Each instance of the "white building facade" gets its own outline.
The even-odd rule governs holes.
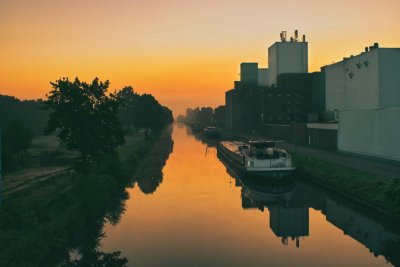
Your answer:
[[[359,55],[346,58],[340,62],[324,67],[326,80],[326,112],[336,111],[338,123],[338,149],[344,151],[368,155],[400,161],[400,48],[379,48],[377,43]]]
[[[338,149],[344,151],[400,161],[400,108],[393,108],[389,109],[357,110],[339,111],[338,136]]]
[[[400,106],[400,48],[375,48],[354,57],[346,58],[342,61],[325,67],[326,87],[326,107],[327,111],[342,110],[353,110],[380,109],[391,108]]]
[[[277,85],[277,75],[284,73],[308,73],[308,43],[304,41],[282,41],[280,42],[276,42],[268,48],[268,54],[269,76],[269,86]]]

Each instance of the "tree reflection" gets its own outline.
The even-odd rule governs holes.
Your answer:
[[[79,214],[74,219],[69,228],[69,232],[73,233],[69,241],[67,252],[60,266],[127,266],[128,261],[125,257],[121,256],[121,252],[117,251],[108,252],[104,252],[99,249],[101,240],[105,235],[103,230],[105,223],[109,222],[114,225],[119,223],[120,219],[126,208],[125,204],[129,196],[124,187],[116,186],[112,186],[108,188],[108,192],[99,191],[82,203]],[[99,186],[92,186],[95,188],[87,190],[99,190]],[[104,182],[103,179],[97,182]],[[88,192],[81,192],[86,195]],[[91,211],[89,214],[87,211]]]
[[[52,180],[26,191],[17,193],[5,201],[0,208],[0,266],[126,266],[127,260],[118,252],[103,252],[100,248],[100,241],[104,236],[103,228],[106,222],[117,225],[125,209],[125,203],[129,196],[125,189],[125,185],[128,179],[122,177],[109,175],[101,171],[84,174],[75,172],[69,175],[56,177]]]
[[[171,135],[172,127],[170,130],[161,136],[161,137],[154,145],[150,151],[141,162],[138,167],[134,177],[134,180],[138,185],[141,191],[146,194],[150,194],[155,192],[158,187],[162,182],[163,178],[163,174],[162,170],[165,165],[168,158],[173,149],[173,141]]]

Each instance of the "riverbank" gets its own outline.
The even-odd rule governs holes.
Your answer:
[[[292,153],[294,162],[298,167],[296,171],[298,177],[309,180],[327,189],[359,203],[370,209],[375,210],[388,217],[396,220],[400,220],[400,173],[396,172],[399,166],[384,162],[374,162],[374,160],[327,151],[322,151],[310,148],[297,149],[298,153],[294,153],[293,145],[285,144],[285,148]],[[233,140],[244,140],[266,138],[262,136],[221,130],[222,138]]]
[[[126,266],[127,261],[118,251],[103,253],[99,246],[99,241],[103,235],[103,227],[105,222],[116,224],[125,209],[125,202],[129,197],[125,187],[131,185],[132,175],[143,158],[164,139],[171,140],[171,131],[165,131],[159,136],[145,141],[143,133],[136,134],[127,136],[127,143],[118,149],[118,153],[106,157],[99,163],[93,166],[85,174],[71,169],[67,172],[49,173],[43,171],[38,180],[33,174],[29,175],[25,169],[23,175],[14,174],[17,178],[11,180],[9,175],[4,182],[6,187],[11,189],[9,182],[17,180],[19,184],[27,186],[6,194],[0,207],[0,266],[60,266],[81,266],[89,263],[93,266]]]
[[[296,172],[300,178],[309,180],[327,189],[379,212],[393,219],[400,221],[400,179],[385,178],[364,172],[359,171],[319,159],[315,157],[308,156],[297,153],[292,155],[295,163],[298,166]]]

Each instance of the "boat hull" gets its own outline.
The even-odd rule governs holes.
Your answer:
[[[217,147],[218,151],[218,155],[236,170],[240,175],[244,175],[247,177],[263,178],[278,179],[291,178],[295,169],[294,167],[272,168],[247,168],[242,164],[233,159],[221,146],[219,143]]]

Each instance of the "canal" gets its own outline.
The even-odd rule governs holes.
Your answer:
[[[107,223],[104,228],[105,237],[101,241],[101,250],[106,251],[121,251],[121,255],[129,260],[129,266],[391,266],[399,264],[400,235],[394,226],[377,215],[311,184],[299,180],[277,183],[262,183],[236,176],[218,157],[215,143],[203,141],[201,136],[195,136],[186,126],[174,124],[172,134],[173,148],[168,157],[160,160],[152,156],[136,175],[135,182],[128,190],[129,198],[125,203],[125,210],[116,224]],[[156,170],[152,170],[151,164],[156,165]]]

